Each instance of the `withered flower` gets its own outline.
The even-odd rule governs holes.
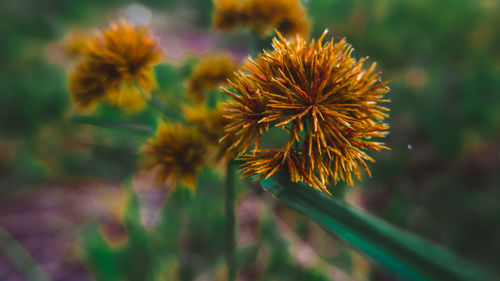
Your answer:
[[[299,34],[303,36],[307,36],[309,32],[310,22],[307,17],[306,12],[299,0],[275,0],[271,1],[267,0],[214,0],[214,27],[223,31],[229,31],[239,26],[247,26],[253,29],[261,35],[267,35],[274,29],[278,30],[286,37],[290,37]]]
[[[143,169],[155,171],[155,182],[159,185],[168,184],[173,190],[180,183],[189,188],[194,190],[196,186],[196,173],[202,166],[206,158],[206,144],[204,140],[194,128],[178,124],[169,124],[161,123],[158,128],[156,136],[148,141],[141,149],[141,153],[143,156]]]
[[[111,25],[110,29],[96,35],[86,45],[86,49],[80,61],[69,75],[69,90],[75,103],[80,107],[87,108],[91,106],[102,98],[111,103],[130,108],[141,108],[144,103],[140,92],[133,84],[137,84],[147,96],[155,85],[155,81],[152,71],[153,66],[161,61],[161,52],[158,46],[158,42],[151,36],[146,27],[137,27],[123,21]]]
[[[203,57],[199,64],[194,69],[192,74],[187,81],[187,94],[195,103],[199,104],[205,102],[205,92],[211,90],[217,88],[216,87],[226,83],[228,78],[231,78],[237,68],[236,62],[232,59],[230,54],[226,53],[221,53],[219,54],[211,54]]]
[[[294,182],[303,181],[328,193],[326,186],[331,178],[336,182],[341,179],[351,185],[353,175],[360,179],[362,167],[369,173],[365,160],[374,161],[366,153],[367,149],[387,149],[383,144],[372,140],[373,137],[384,137],[389,126],[382,121],[388,116],[388,109],[378,104],[389,101],[382,97],[389,90],[386,85],[388,81],[380,82],[380,72],[375,72],[375,62],[367,69],[363,68],[364,59],[357,60],[351,57],[352,48],[344,41],[322,43],[326,32],[319,40],[308,43],[299,36],[292,42],[288,42],[278,33],[279,39],[273,39],[273,50],[262,54],[255,62],[251,60],[245,69],[246,73],[241,72],[232,83],[236,93],[225,90],[234,100],[226,103],[226,117],[232,121],[226,128],[227,136],[236,137],[235,147],[240,153],[240,159],[246,161],[243,171],[246,176],[260,175],[259,178],[272,176],[279,168],[287,168]],[[268,130],[269,126],[279,127],[288,133],[289,138],[280,149],[259,149],[260,137]],[[249,147],[254,142],[254,149],[249,152]]]
[[[224,111],[223,104],[219,103],[216,108],[209,108],[205,106],[185,107],[184,112],[187,121],[193,124],[207,141],[209,148],[209,160],[214,164],[225,163],[229,160],[235,157],[235,153],[230,149],[234,142],[234,138],[232,137],[221,140],[225,134],[224,128],[228,125],[229,121],[228,119],[224,117]]]

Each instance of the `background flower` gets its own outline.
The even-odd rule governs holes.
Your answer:
[[[171,124],[161,123],[158,128],[156,136],[148,141],[142,148],[141,152],[144,158],[143,165],[144,169],[154,171],[157,185],[167,184],[173,191],[180,183],[189,188],[194,190],[196,186],[196,173],[202,166],[206,158],[206,144],[204,140],[194,128],[178,124]]]
[[[244,2],[237,0],[214,0],[213,25],[216,28],[223,31],[228,31],[233,29],[237,26],[246,22],[246,18],[243,12],[244,6]]]
[[[276,0],[272,1],[262,0],[246,0],[244,6],[244,11],[249,25],[262,35],[269,34],[275,29],[276,29],[286,37],[293,37],[298,34],[304,37],[308,37],[310,23],[307,17],[306,12],[299,0]]]
[[[187,81],[187,94],[195,103],[199,104],[205,102],[207,91],[214,90],[217,86],[226,84],[228,79],[234,76],[234,73],[237,69],[237,64],[233,59],[229,53],[221,53],[217,54],[208,54],[202,58],[198,65],[194,68],[193,72]]]
[[[141,96],[140,91],[132,84],[136,83],[148,97],[155,83],[151,68],[161,60],[161,52],[156,41],[145,27],[136,27],[124,21],[120,22],[112,24],[110,29],[104,31],[94,36],[87,45],[82,58],[70,74],[69,81],[69,89],[73,99],[77,106],[85,108],[90,106],[103,99],[111,103],[133,109],[141,108],[144,103],[142,99],[136,98]]]
[[[307,37],[309,32],[310,22],[307,17],[306,12],[299,0],[275,0],[271,1],[265,0],[217,0],[213,2],[215,6],[213,20],[214,27],[223,31],[229,31],[241,25],[250,27],[261,35],[269,35],[273,29],[278,29],[285,37],[292,37],[298,34]]]

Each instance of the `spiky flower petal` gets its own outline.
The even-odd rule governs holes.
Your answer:
[[[69,81],[69,90],[76,105],[85,108],[89,107],[102,99],[114,104],[131,108],[141,108],[144,102],[139,91],[132,83],[136,82],[147,96],[155,85],[152,69],[154,65],[161,61],[161,52],[158,46],[158,42],[151,36],[146,27],[138,27],[122,22],[112,24],[110,29],[96,35],[85,45],[85,49],[82,53],[82,58],[70,74]]]
[[[384,137],[389,126],[382,121],[388,116],[387,109],[379,104],[388,101],[382,97],[388,91],[387,82],[380,82],[380,73],[375,71],[375,62],[367,70],[362,66],[366,59],[357,60],[351,56],[352,48],[344,41],[323,43],[324,35],[319,40],[308,43],[299,36],[292,42],[288,42],[278,33],[279,39],[274,38],[272,51],[263,53],[255,62],[251,60],[243,72],[238,75],[232,84],[237,93],[226,91],[234,100],[226,104],[227,117],[232,121],[226,128],[227,136],[235,136],[238,140],[233,146],[241,153],[239,157],[247,162],[243,172],[248,176],[259,174],[268,177],[281,168],[287,168],[294,181],[303,181],[317,188],[327,192],[326,186],[332,178],[335,182],[342,179],[352,186],[354,176],[360,179],[361,167],[369,172],[365,161],[374,161],[365,152],[369,149],[378,150],[387,148],[381,143],[372,140],[373,137]],[[288,133],[288,139],[280,149],[259,149],[260,139],[270,126],[280,128]],[[254,143],[254,150],[249,152],[249,146]]]
[[[196,173],[202,166],[206,159],[206,144],[204,140],[194,128],[178,124],[169,124],[161,123],[158,128],[156,136],[148,141],[142,148],[141,151],[144,159],[143,164],[144,169],[155,171],[155,180],[158,185],[168,184],[174,190],[180,182],[188,188],[194,189],[196,185]]]

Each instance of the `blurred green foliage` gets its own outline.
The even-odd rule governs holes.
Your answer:
[[[207,167],[200,176],[200,184],[195,194],[185,189],[179,189],[167,197],[161,210],[160,220],[154,228],[145,228],[139,212],[140,206],[136,191],[132,188],[127,188],[129,197],[122,223],[127,238],[124,243],[114,245],[99,225],[90,225],[84,230],[81,243],[84,259],[90,267],[97,281],[130,280],[193,280],[199,275],[212,276],[210,280],[225,280],[223,274],[225,238],[223,232],[225,220],[224,210],[221,201],[223,190],[221,177]],[[260,269],[263,280],[329,280],[323,272],[317,268],[302,268],[291,256],[287,248],[289,243],[280,236],[270,210],[261,217],[260,234],[261,239],[257,243],[238,249],[238,266],[244,270],[259,261],[258,253],[264,249],[269,251],[264,267]],[[240,185],[237,189],[242,197],[250,192],[246,187]]]

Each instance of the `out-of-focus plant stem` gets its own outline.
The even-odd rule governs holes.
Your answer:
[[[225,191],[225,208],[226,214],[225,245],[226,243],[225,254],[227,263],[228,271],[228,281],[234,281],[236,277],[236,268],[235,245],[235,217],[234,202],[235,192],[234,187],[236,167],[236,161],[230,160],[227,164],[226,176]]]
[[[13,238],[4,229],[0,228],[0,253],[8,259],[19,271],[21,273],[25,275],[26,280],[35,281],[50,281],[49,277],[48,277],[44,271],[40,266],[23,246]]]
[[[107,128],[123,129],[135,133],[149,135],[154,132],[154,128],[146,124],[133,122],[112,120],[104,119],[93,117],[78,115],[73,115],[70,120],[71,122],[85,124],[90,125]]]
[[[259,52],[259,42],[260,38],[258,33],[254,31],[251,31],[250,36],[249,35],[250,39],[248,45],[248,55],[253,58],[256,58]]]
[[[236,160],[229,160],[227,164],[225,191],[225,204],[226,220],[225,239],[226,246],[225,253],[228,270],[228,277],[227,281],[234,281],[236,277],[235,236],[235,211],[234,207],[235,193],[234,186],[236,170],[238,163]],[[253,33],[249,45],[249,56],[255,57],[257,53],[257,49],[258,37],[256,33]]]
[[[142,88],[135,82],[133,82],[133,86],[139,91],[142,97],[146,100],[148,104],[161,113],[170,118],[174,120],[182,120],[183,116],[174,108],[162,102],[161,100],[154,96],[148,97]]]

